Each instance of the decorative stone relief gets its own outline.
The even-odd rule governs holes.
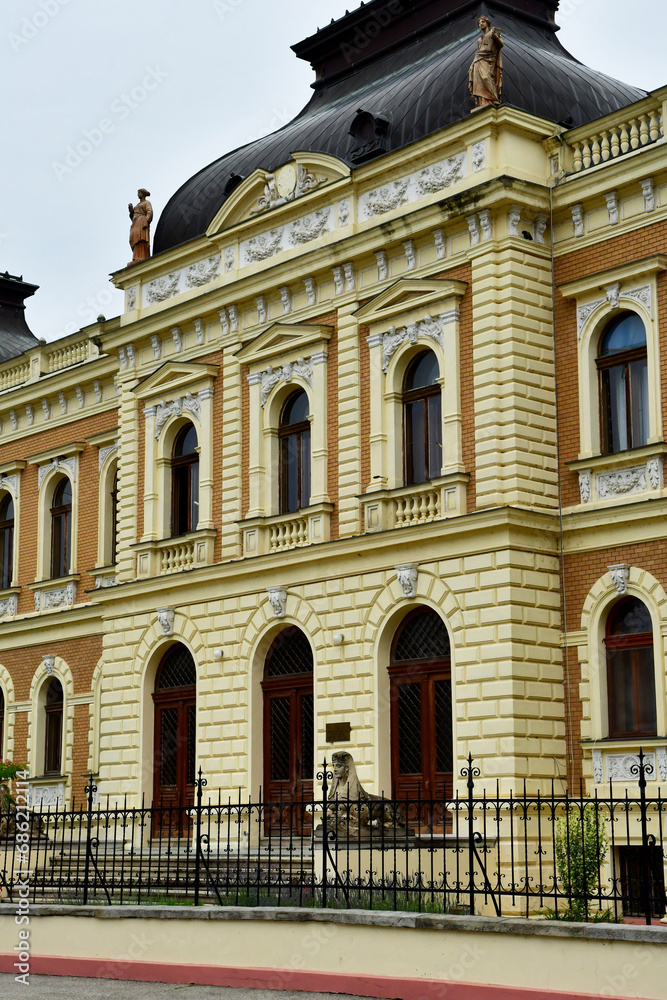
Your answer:
[[[407,270],[414,270],[417,266],[417,254],[415,242],[412,240],[408,240],[403,243],[405,253]]]
[[[656,209],[655,186],[653,178],[648,178],[641,181],[640,182],[644,199],[644,208],[646,212],[652,212]]]
[[[604,305],[605,299],[599,299],[591,302],[578,307],[577,312],[578,339],[580,339],[585,325],[590,317],[600,306]]]
[[[35,611],[38,612],[41,610],[41,594],[39,591],[35,591],[33,595],[34,599]]]
[[[647,462],[647,474],[650,487],[655,490],[663,488],[663,462],[661,457],[652,457]]]
[[[340,295],[344,293],[345,287],[344,274],[342,266],[337,266],[332,269],[334,280],[334,290],[336,295]]]
[[[314,278],[310,277],[304,279],[304,284],[306,291],[309,306],[315,306],[317,301],[317,286]]]
[[[173,272],[165,276],[153,280],[145,286],[147,301],[151,304],[158,303],[164,301],[178,293],[180,277],[180,272]]]
[[[42,409],[44,413],[44,417],[45,423],[49,421],[51,417],[51,407],[48,400],[42,397],[41,402]]]
[[[236,305],[232,304],[227,309],[229,317],[231,332],[236,334],[239,330],[240,317],[238,309]]]
[[[163,636],[172,636],[174,632],[175,612],[172,608],[165,607],[156,609],[157,620],[162,630]]]
[[[326,182],[326,178],[316,176],[308,171],[304,164],[295,165],[288,163],[279,168],[275,173],[266,174],[264,193],[258,200],[256,209],[253,214],[275,208],[295,200],[315,189]]]
[[[394,210],[408,201],[408,190],[410,183],[410,177],[392,182],[369,192],[360,199],[366,218],[371,218]]]
[[[71,582],[64,587],[51,590],[46,590],[42,592],[41,609],[45,611],[61,608],[70,607],[74,605],[76,594],[76,587],[75,583]],[[36,601],[36,610],[39,610]],[[38,595],[36,591],[35,599]]]
[[[294,245],[304,244],[312,241],[330,232],[330,209],[326,208],[315,212],[296,221],[289,226],[288,238],[290,243]]]
[[[171,332],[176,352],[179,353],[183,350],[183,334],[181,328],[177,326],[171,327]]]
[[[610,754],[606,754],[607,779],[613,781],[622,781],[635,782],[639,778],[640,766],[639,754]],[[654,753],[646,753],[644,759],[645,777],[650,780],[656,777],[656,758]]]
[[[160,360],[162,353],[162,342],[160,337],[156,334],[151,335],[151,343],[153,351],[154,360]]]
[[[585,233],[584,214],[583,204],[578,204],[571,207],[572,221],[573,219],[574,234],[575,238],[583,237]]]
[[[39,466],[38,475],[38,485],[40,489],[43,482],[47,475],[53,472],[65,471],[74,484],[77,478],[77,460],[75,456],[63,459],[55,458],[51,462]]]
[[[67,400],[64,392],[59,392],[58,397],[62,415],[66,415],[68,410],[67,405]]]
[[[194,320],[194,325],[197,342],[198,346],[202,346],[205,341],[205,325],[203,320],[199,318]]]
[[[13,430],[17,430],[19,425],[18,420],[16,413],[14,409],[10,409],[9,414],[12,425]]]
[[[31,783],[29,791],[29,807],[34,810],[61,809],[65,806],[65,782],[58,782],[54,784],[44,785],[38,785]]]
[[[628,591],[628,587],[630,566],[626,564],[609,565],[608,569],[617,592],[620,595],[626,595]]]
[[[653,294],[651,285],[647,285],[640,288],[627,291],[623,293],[623,297],[633,300],[645,308],[651,319],[653,319]]]
[[[19,477],[17,473],[10,476],[0,476],[0,490],[5,490],[12,494],[15,500],[18,498],[19,484]]]
[[[235,248],[230,246],[225,249],[224,254],[224,266],[225,272],[229,272],[235,269],[235,265],[236,259]]]
[[[103,400],[103,392],[99,381],[95,380],[93,383],[93,390],[95,394],[97,403],[101,403]]]
[[[350,199],[342,199],[338,205],[338,227],[346,227],[350,222]]]
[[[534,238],[536,243],[540,245],[545,245],[545,234],[549,221],[548,217],[545,213],[541,213],[536,216],[534,227]]]
[[[667,747],[659,747],[657,750],[657,760],[658,780],[661,782],[667,782]]]
[[[283,314],[286,315],[292,311],[293,303],[293,299],[289,286],[282,286],[279,290],[283,307]]]
[[[437,192],[446,188],[459,181],[463,180],[465,176],[465,164],[466,154],[462,153],[420,171],[417,181],[417,187],[420,194],[424,195]]]
[[[284,618],[286,614],[287,591],[281,587],[267,588],[268,600],[273,610],[274,618]]]
[[[211,282],[218,275],[222,256],[218,254],[202,261],[199,261],[187,268],[185,276],[185,282],[188,288],[199,287]]]
[[[268,308],[265,296],[261,295],[256,297],[257,321],[260,324],[266,324],[268,321]]]
[[[120,346],[118,349],[118,353],[120,365],[120,370],[123,371],[127,370],[128,364],[127,355],[124,346]],[[83,402],[77,391],[77,396],[79,399],[79,403],[80,409],[83,405]]]
[[[345,279],[346,289],[348,291],[354,291],[356,287],[356,270],[354,265],[351,261],[343,264],[343,271]]]
[[[137,286],[133,286],[128,288],[126,292],[126,307],[127,311],[132,311],[136,309],[137,303]]]
[[[605,287],[608,302],[612,309],[618,309],[621,305],[619,300],[621,288],[621,283],[619,282]]]
[[[229,318],[227,309],[223,307],[219,310],[219,314],[222,330],[223,336],[229,333],[230,327]]]
[[[468,217],[467,222],[469,230],[471,247],[479,244],[481,239],[481,232],[479,220],[476,214]]]
[[[647,491],[647,470],[646,465],[636,467],[607,473],[599,474],[596,478],[597,495],[599,499],[606,499],[623,496],[634,493]]]
[[[519,229],[521,222],[521,206],[512,205],[508,213],[508,232],[510,236],[517,237],[519,236]]]
[[[389,275],[389,266],[388,255],[385,250],[375,251],[375,256],[377,261],[378,275],[378,281],[385,281]]]
[[[135,368],[137,363],[137,358],[136,351],[134,345],[130,343],[126,347],[127,354],[129,367]]]
[[[592,498],[592,482],[590,470],[584,470],[579,472],[579,485],[581,501],[582,504],[587,504],[591,502]]]
[[[417,565],[413,564],[406,564],[396,567],[397,578],[402,588],[404,598],[415,598],[417,593],[418,571]]]
[[[472,168],[474,174],[486,168],[486,141],[481,141],[471,147]]]
[[[101,472],[104,465],[109,457],[113,454],[118,451],[118,444],[114,443],[99,450],[99,471]]]
[[[260,373],[261,385],[261,404],[263,408],[271,391],[281,381],[288,383],[295,377],[301,377],[312,389],[313,385],[313,358],[307,360],[301,357],[295,362],[286,364],[276,369],[270,366]],[[249,382],[255,376],[248,376]]]
[[[592,757],[594,780],[596,784],[602,784],[604,780],[603,758],[600,750],[593,750]]]
[[[243,243],[246,260],[251,263],[262,261],[278,253],[282,248],[282,244],[284,228],[278,228],[259,235]]]
[[[440,228],[433,230],[433,234],[435,243],[436,253],[438,259],[444,259],[446,256],[446,244],[445,235],[443,229]]]
[[[615,190],[605,195],[610,225],[617,225],[620,220],[620,214],[618,194]]]
[[[493,218],[490,210],[486,209],[479,213],[479,218],[480,222],[482,239],[485,241],[491,239],[493,236]]]
[[[27,417],[28,423],[31,427],[34,423],[34,412],[31,404],[26,404],[25,408]]]
[[[201,420],[201,407],[200,396],[188,392],[185,396],[166,402],[159,403],[155,409],[155,438],[159,439],[162,430],[167,421],[173,416],[180,416],[185,411],[190,413],[195,416],[197,420]]]
[[[399,329],[392,327],[382,336],[383,358],[383,372],[387,372],[392,357],[400,345],[407,340],[412,344],[416,344],[419,337],[427,337],[434,341],[442,348],[444,344],[444,325],[451,317],[447,314],[442,314],[437,319],[428,315],[421,321]]]
[[[55,655],[46,655],[43,659],[43,663],[46,675],[50,677],[53,676],[55,669]]]
[[[9,597],[0,601],[0,619],[4,618],[15,617],[18,609],[18,599],[17,595],[10,595]]]

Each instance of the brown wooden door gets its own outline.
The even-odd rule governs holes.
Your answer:
[[[188,835],[190,820],[186,810],[194,805],[195,790],[197,733],[196,722],[196,668],[190,652],[184,646],[174,645],[169,649],[160,666],[156,680],[156,689],[153,695],[154,707],[154,764],[153,803],[156,810],[153,827],[155,836]]]

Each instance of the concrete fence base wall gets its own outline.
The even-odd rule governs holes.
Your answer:
[[[664,1000],[667,995],[667,929],[613,925],[579,925],[519,919],[478,918],[356,911],[321,911],[292,909],[144,907],[79,908],[55,906],[32,906],[28,925],[17,926],[15,905],[0,905],[0,971],[20,975],[19,931],[29,929],[29,973],[341,993],[406,1000],[548,1000],[608,996],[646,1000]]]

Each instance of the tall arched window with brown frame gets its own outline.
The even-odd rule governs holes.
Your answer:
[[[196,530],[199,522],[199,463],[198,440],[195,428],[192,424],[187,424],[179,432],[174,443],[172,458],[172,538],[187,534]]]
[[[51,577],[55,579],[67,576],[70,572],[71,565],[72,498],[72,487],[69,479],[65,477],[57,483],[54,491],[51,509]]]
[[[609,721],[609,736],[613,738],[657,736],[656,692],[653,647],[653,632],[651,616],[645,604],[635,597],[625,597],[613,607],[607,618],[605,644],[606,648]]]
[[[62,762],[62,749],[64,698],[62,686],[58,678],[52,678],[47,689],[45,707],[45,742],[44,775],[61,774]]]
[[[280,455],[280,470],[279,507],[282,514],[291,513],[308,506],[310,502],[311,484],[311,433],[309,417],[309,401],[307,393],[303,390],[298,390],[289,397],[283,407],[279,429]]]
[[[0,590],[6,589],[12,586],[13,572],[14,532],[14,522],[15,518],[13,498],[7,492],[0,500]]]
[[[0,686],[0,760],[4,758],[4,748],[5,726],[5,699],[3,690]]]
[[[649,435],[648,382],[646,330],[640,317],[632,312],[625,312],[613,319],[602,335],[597,362],[600,379],[602,450],[606,455],[646,446]]]
[[[403,386],[405,485],[414,485],[423,483],[440,476],[442,464],[442,429],[440,375],[438,361],[433,351],[427,350],[417,355],[407,368]]]

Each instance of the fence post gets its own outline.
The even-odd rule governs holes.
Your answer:
[[[97,787],[94,782],[94,775],[91,771],[88,777],[88,784],[83,791],[87,797],[87,823],[86,846],[84,873],[83,898],[83,906],[87,905],[89,892],[89,880],[90,862],[92,854],[91,834],[92,824],[93,800]]]
[[[207,786],[207,779],[203,778],[203,773],[200,765],[198,773],[198,778],[195,782],[197,793],[196,816],[196,841],[195,864],[195,894],[194,905],[199,907],[200,893],[200,859],[202,851],[201,838],[201,826],[202,808],[203,788]]]
[[[327,826],[328,818],[327,811],[328,789],[328,777],[326,756],[324,757],[322,772],[316,776],[322,781],[322,801],[323,807],[322,830],[322,903],[323,908],[327,908],[327,861],[329,852],[328,831]]]
[[[646,781],[646,770],[652,766],[645,763],[645,755],[642,748],[640,748],[639,757],[639,781],[642,839],[642,861],[641,865],[642,873],[642,900],[646,924],[650,927],[652,920],[651,877],[651,869],[650,846],[647,824]]]
[[[479,777],[481,773],[480,769],[473,766],[473,758],[469,752],[468,765],[462,769],[461,775],[467,778],[468,827],[469,881],[469,899],[470,915],[475,916],[475,889],[474,866],[475,857],[474,834],[474,778]]]

